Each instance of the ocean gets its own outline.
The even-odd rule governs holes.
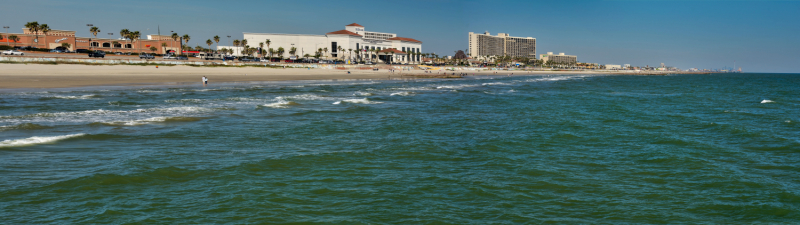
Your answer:
[[[653,76],[588,75],[475,76],[462,79],[289,81],[180,85],[11,90],[0,92],[0,223],[19,224],[113,223],[171,224],[246,223],[423,224],[628,223],[799,223],[800,211],[800,74],[716,74]]]

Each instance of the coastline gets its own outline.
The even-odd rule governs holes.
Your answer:
[[[200,83],[201,77],[205,76],[209,78],[209,83],[272,81],[315,80],[358,79],[408,79],[431,78],[453,78],[453,76],[444,76],[444,73],[426,73],[422,70],[415,70],[405,71],[397,70],[391,74],[385,65],[378,71],[357,69],[281,68],[246,67],[197,67],[180,65],[170,66],[147,66],[125,65],[97,65],[63,64],[52,65],[30,63],[32,64],[0,64],[0,89],[47,88],[64,88],[98,86],[124,86],[155,85],[171,83]],[[498,71],[447,71],[448,75],[462,73],[469,75],[507,75],[512,73],[516,75],[551,74],[628,74],[617,72],[588,71]],[[654,75],[652,74],[634,74],[627,75]]]

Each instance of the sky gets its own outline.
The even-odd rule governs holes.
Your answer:
[[[116,39],[121,29],[137,30],[144,34],[157,34],[159,26],[163,35],[171,31],[192,36],[189,45],[196,46],[217,35],[223,38],[220,44],[242,38],[242,32],[320,34],[343,29],[349,23],[360,23],[368,31],[395,33],[399,36],[413,38],[423,42],[422,52],[453,55],[455,51],[468,49],[468,32],[482,33],[488,31],[493,35],[504,33],[519,37],[533,37],[537,39],[537,54],[552,52],[578,56],[578,61],[605,64],[630,64],[636,66],[657,66],[662,63],[684,69],[693,68],[719,69],[736,65],[746,72],[800,73],[800,0],[602,0],[590,1],[571,0],[525,1],[481,0],[327,1],[298,0],[292,1],[212,1],[208,0],[174,1],[141,0],[135,1],[109,0],[0,0],[0,26],[10,26],[9,32],[19,33],[26,22],[35,21],[47,24],[53,29],[77,31],[78,36],[90,37],[86,24],[93,24],[101,29],[100,37],[108,37],[107,33],[114,33]]]

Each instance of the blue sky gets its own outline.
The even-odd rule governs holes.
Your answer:
[[[370,31],[389,32],[423,41],[423,52],[435,52],[440,55],[452,55],[454,51],[467,49],[467,32],[508,33],[513,36],[537,38],[537,53],[562,52],[578,56],[579,61],[606,64],[659,65],[663,63],[681,68],[718,68],[736,65],[749,72],[769,72],[800,73],[800,1],[741,0],[737,1],[705,0],[697,1],[681,0],[661,1],[657,0],[573,1],[491,1],[473,0],[463,1],[441,0],[415,1],[221,1],[199,0],[190,1],[54,0],[35,0],[15,1],[10,8],[7,0],[0,9],[0,25],[11,26],[10,32],[20,32],[23,25],[31,20],[46,23],[53,29],[76,30],[79,36],[89,36],[87,22],[102,29],[100,37],[107,37],[109,32],[117,34],[122,29],[138,30],[145,34],[156,34],[159,24],[163,35],[171,30],[192,36],[189,44],[194,46],[216,35],[242,39],[242,32],[258,32],[320,34],[342,29],[347,24],[355,22],[365,26]]]

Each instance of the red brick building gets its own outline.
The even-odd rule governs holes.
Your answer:
[[[163,54],[167,51],[178,51],[180,48],[180,38],[177,42],[169,36],[159,35],[148,35],[139,40],[132,42],[126,39],[115,39],[87,37],[75,37],[75,31],[59,30],[50,30],[46,35],[41,32],[31,33],[28,28],[23,28],[23,33],[4,33],[0,32],[1,39],[0,40],[0,45],[19,46],[31,46],[37,48],[53,49],[60,46],[64,43],[70,43],[69,50],[74,51],[77,49],[85,49],[100,50],[108,52],[141,52]],[[19,40],[16,43],[8,39],[13,35],[17,36]],[[154,53],[149,47],[156,47],[157,49]]]

